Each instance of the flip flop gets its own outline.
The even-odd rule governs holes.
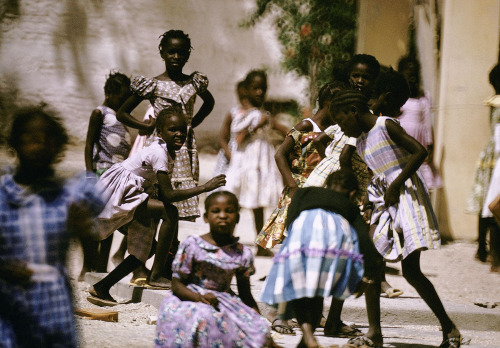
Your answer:
[[[404,292],[402,290],[394,288],[390,288],[386,290],[385,293],[386,294],[388,298],[393,298],[401,296]]]
[[[275,331],[280,334],[288,335],[292,335],[295,336],[296,334],[293,328],[285,324],[275,324],[276,321],[280,319],[275,319],[271,325],[271,329]],[[280,330],[284,331],[282,332],[278,331]]]
[[[355,338],[359,336],[362,336],[363,334],[360,330],[352,326],[350,326],[342,322],[340,323],[339,329],[335,332],[331,334],[328,334],[324,333],[324,336],[329,337],[350,338]]]
[[[118,305],[119,303],[115,301],[114,302],[110,300],[101,299],[101,298],[95,296],[89,295],[87,298],[87,300],[91,303],[101,307],[112,307]]]
[[[146,281],[147,283],[147,278],[145,278],[139,277],[141,278],[137,278],[134,280],[130,280],[129,285],[134,286],[141,287],[145,287]]]
[[[147,289],[154,290],[171,290],[171,286],[166,286],[152,285],[147,283],[143,283],[145,284],[141,286]]]

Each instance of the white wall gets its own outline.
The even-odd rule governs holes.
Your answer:
[[[293,98],[303,102],[307,101],[304,91],[307,85],[305,81],[280,71],[279,62],[281,56],[279,44],[269,23],[261,23],[251,29],[238,26],[255,3],[250,0],[233,1],[227,0],[202,1],[190,0],[161,1],[157,0],[64,0],[19,1],[19,16],[7,15],[0,24],[0,91],[4,96],[11,95],[17,90],[16,100],[36,102],[42,100],[58,109],[63,115],[70,132],[80,140],[84,139],[90,112],[105,99],[103,89],[106,75],[115,68],[129,75],[156,76],[165,70],[157,49],[159,35],[170,29],[181,29],[190,35],[194,49],[184,72],[189,73],[196,70],[206,73],[210,81],[209,88],[216,100],[216,106],[209,119],[197,129],[197,137],[201,140],[217,133],[224,115],[236,102],[234,85],[252,68],[268,68],[270,88],[268,98]],[[143,105],[135,115],[142,119]]]

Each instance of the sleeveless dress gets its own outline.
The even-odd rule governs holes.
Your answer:
[[[431,106],[430,99],[427,92],[425,95],[419,98],[408,98],[407,102],[401,107],[402,114],[397,118],[402,128],[425,147],[433,144],[433,139],[431,113],[430,114]],[[441,178],[435,168],[425,161],[420,166],[419,170],[429,190],[441,188],[442,184]]]
[[[268,304],[273,305],[302,298],[326,297],[331,296],[340,299],[345,299],[354,292],[363,275],[363,257],[360,253],[360,247],[356,231],[347,219],[365,224],[356,205],[350,202],[348,198],[338,193],[325,188],[310,187],[297,190],[289,207],[290,216],[287,220],[289,234],[274,257],[272,266],[264,284],[261,300]],[[291,319],[286,317],[286,310],[284,319]],[[369,239],[365,240],[370,243]]]
[[[332,173],[340,169],[340,156],[345,145],[356,146],[356,139],[346,136],[342,131],[338,125],[334,125],[325,129],[325,133],[332,139],[332,141],[325,150],[326,157],[316,166],[305,182],[303,187],[312,187],[310,186],[324,187],[327,177]],[[358,181],[358,188],[354,199],[358,204],[362,204],[362,200],[366,193],[366,189],[372,177],[372,172],[362,160],[357,153],[353,153],[352,160],[352,169]]]
[[[191,188],[197,186],[199,178],[199,161],[195,138],[193,129],[190,124],[192,120],[196,95],[205,92],[208,86],[208,81],[207,76],[199,72],[193,72],[186,81],[166,81],[153,78],[149,79],[142,76],[135,77],[131,84],[131,90],[136,94],[150,101],[156,117],[161,110],[173,106],[177,106],[181,107],[188,121],[188,132],[186,140],[181,149],[177,151],[171,180],[173,188],[177,190],[181,190]],[[185,220],[194,221],[200,214],[198,205],[200,199],[196,196],[186,200],[172,203],[177,207],[180,219]]]
[[[130,151],[130,135],[126,126],[117,120],[115,111],[107,106],[102,105],[97,107],[101,112],[103,116],[103,121],[98,142],[98,146],[94,146],[94,153],[93,160],[95,164],[95,168],[99,174],[110,168],[113,164],[118,163],[126,159]]]
[[[253,309],[244,304],[242,300],[231,291],[231,282],[235,275],[249,277],[255,273],[253,253],[249,248],[237,242],[223,247],[212,245],[199,236],[191,235],[182,242],[173,263],[173,277],[180,279],[191,290],[197,293],[204,294],[209,292],[215,295],[219,301],[219,311],[212,306],[200,302],[184,301],[180,300],[172,291],[168,291],[161,303],[158,314],[155,339],[155,347],[177,347],[181,348],[198,347],[252,347],[257,348],[270,346],[270,328],[266,320]]]
[[[466,213],[477,214],[481,213],[490,184],[491,176],[497,160],[495,153],[495,144],[494,131],[496,124],[500,123],[500,95],[496,95],[485,101],[485,104],[490,107],[490,128],[491,134],[488,143],[480,154],[477,162],[473,185],[466,203]]]
[[[291,136],[294,142],[293,150],[289,159],[289,164],[292,175],[299,188],[302,187],[307,178],[321,159],[317,151],[312,145],[312,140],[322,132],[318,125],[312,119],[308,118],[306,120],[313,125],[313,131],[302,132],[293,128],[288,132],[287,137]],[[267,220],[254,242],[264,248],[269,249],[282,242],[287,235],[285,228],[285,221],[287,216],[287,212],[291,199],[290,194],[290,188],[285,186],[281,194],[277,207]]]
[[[275,150],[273,145],[268,140],[268,130],[265,126],[256,130],[255,134],[248,137],[240,144],[233,143],[233,150],[231,154],[231,160],[226,175],[226,184],[225,189],[235,194],[238,198],[241,207],[252,209],[263,207],[274,206],[277,204],[280,193],[283,187],[281,176],[274,159]],[[233,108],[231,127],[231,138],[235,138],[237,134],[251,126],[255,127],[261,120],[265,111],[257,108],[251,108],[242,113]]]
[[[229,167],[229,162],[226,157],[222,148],[218,153],[216,160],[216,163],[213,176],[216,176],[222,174],[227,174]],[[237,106],[230,109],[231,119],[238,119],[244,117],[243,114],[247,111],[240,106]],[[237,134],[230,131],[230,138],[228,142],[228,146],[232,155],[235,149],[236,151],[237,145],[235,138]],[[224,186],[217,189],[218,190],[225,190]]]
[[[394,262],[403,259],[415,250],[438,249],[440,246],[440,237],[437,226],[437,221],[433,211],[427,189],[420,176],[418,171],[405,181],[400,190],[399,203],[388,208],[385,207],[384,196],[387,188],[401,172],[412,155],[399,146],[390,138],[385,121],[398,122],[389,117],[380,116],[371,130],[367,133],[362,134],[357,141],[357,151],[374,174],[373,178],[367,189],[369,201],[375,204],[370,224],[377,224],[373,239],[376,248],[386,261]]]

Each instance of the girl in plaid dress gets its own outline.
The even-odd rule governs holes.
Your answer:
[[[88,177],[78,176],[66,181],[55,176],[53,166],[62,153],[68,140],[67,133],[59,120],[41,107],[22,109],[16,113],[8,140],[10,146],[17,152],[18,164],[14,172],[0,177],[0,346],[4,348],[17,347],[77,347],[77,337],[74,323],[71,293],[65,268],[66,256],[71,232],[87,235],[91,225],[91,218],[99,213],[103,206],[100,196],[94,191],[95,177],[89,173]]]
[[[357,151],[375,175],[368,188],[369,202],[374,205],[371,217],[370,230],[376,248],[385,261],[401,261],[403,276],[417,291],[439,320],[442,328],[443,340],[440,347],[460,347],[461,334],[446,312],[434,287],[420,269],[420,254],[422,250],[440,248],[440,238],[437,228],[437,222],[430,203],[428,192],[417,170],[428,154],[425,148],[416,140],[408,135],[392,117],[376,116],[369,111],[366,97],[354,91],[341,91],[332,101],[332,115],[346,135],[358,138],[357,143]],[[371,106],[384,114],[392,116],[396,115],[409,96],[409,87],[402,75],[392,70],[378,77],[375,88],[376,106]],[[345,347],[358,347],[363,344],[371,346],[382,346],[383,340],[380,323],[380,277],[375,277],[373,286],[369,286],[365,293],[368,313],[369,329],[366,335],[351,339]],[[396,84],[397,88],[391,88],[394,92],[385,92],[387,83]]]

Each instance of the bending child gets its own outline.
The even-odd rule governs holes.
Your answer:
[[[332,114],[344,133],[349,136],[357,137],[357,151],[368,166],[374,173],[374,177],[368,188],[369,201],[373,204],[373,213],[370,221],[370,234],[379,253],[386,261],[392,262],[401,261],[403,276],[417,291],[439,320],[442,328],[443,340],[440,347],[460,347],[461,334],[447,314],[439,297],[432,284],[422,272],[420,266],[420,254],[422,250],[440,248],[440,238],[437,228],[437,223],[427,190],[417,171],[427,155],[425,148],[416,140],[408,135],[395,120],[386,116],[376,116],[369,111],[367,98],[358,92],[342,91],[333,99],[331,106]],[[379,109],[382,113],[393,114],[406,102],[409,94],[409,88],[403,76],[396,72],[390,71],[385,74],[396,74],[398,78],[381,75],[377,81],[374,92]],[[373,285],[368,287],[365,292],[369,325],[369,329],[366,335],[351,339],[346,347],[357,347],[363,344],[371,346],[382,347],[383,341],[380,320],[380,277],[375,277]],[[392,92],[381,92],[377,85],[385,80],[389,80],[402,86]]]
[[[206,184],[183,190],[173,190],[170,180],[175,153],[184,143],[187,133],[187,122],[180,109],[170,108],[159,112],[156,123],[158,135],[151,144],[123,162],[114,165],[102,175],[98,183],[109,198],[104,210],[99,216],[97,223],[100,240],[106,238],[117,229],[127,230],[127,247],[130,255],[102,280],[95,284],[90,290],[92,301],[108,305],[117,302],[108,294],[111,287],[139,266],[143,265],[154,252],[153,245],[156,228],[154,221],[160,218],[164,221],[159,230],[158,243],[156,247],[156,255],[147,284],[157,288],[170,288],[170,281],[165,276],[166,261],[172,241],[176,234],[178,226],[178,211],[171,203],[211,191],[225,184],[225,178],[222,174],[210,180]],[[154,193],[157,187],[158,193]]]
[[[192,235],[181,243],[173,264],[172,290],[167,293],[160,306],[156,328],[155,347],[209,347],[213,346],[236,347],[276,347],[270,336],[270,330],[266,319],[259,315],[259,310],[250,290],[250,276],[255,273],[254,258],[251,249],[238,242],[238,238],[233,235],[235,227],[239,220],[239,204],[235,195],[227,191],[218,191],[206,197],[204,220],[210,225],[210,232],[200,236]],[[231,281],[235,275],[237,280],[238,296],[231,290]]]

